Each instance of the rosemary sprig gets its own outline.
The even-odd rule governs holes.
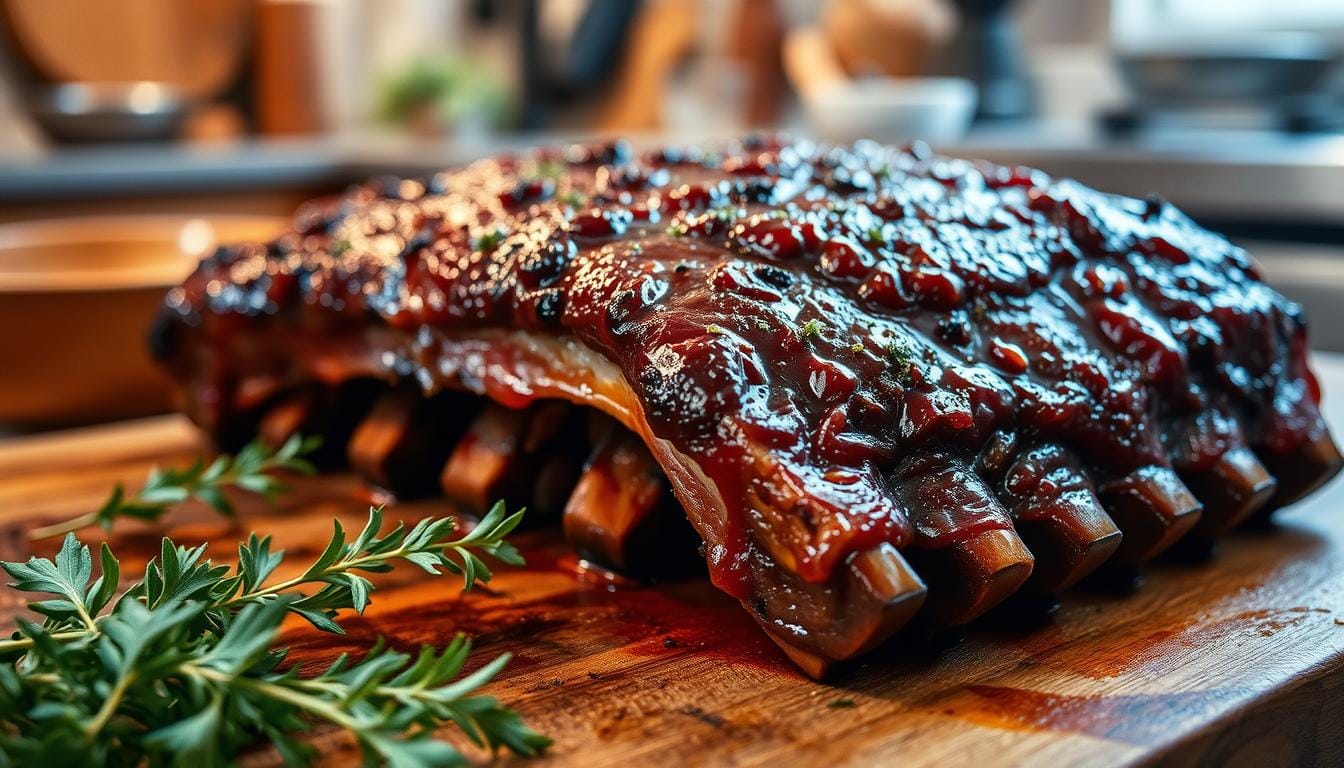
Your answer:
[[[99,510],[31,530],[28,538],[35,540],[59,536],[96,523],[106,531],[120,518],[159,520],[173,505],[195,498],[223,515],[232,516],[235,510],[223,491],[231,487],[261,495],[271,501],[289,489],[275,476],[278,472],[314,473],[314,466],[304,458],[320,446],[320,438],[305,438],[295,435],[273,452],[260,441],[252,441],[232,457],[223,455],[208,463],[202,458],[185,468],[153,469],[141,490],[129,497],[119,483]]]
[[[300,735],[321,722],[346,730],[357,740],[368,761],[400,766],[454,765],[465,761],[455,748],[433,737],[435,728],[451,722],[477,745],[533,755],[550,743],[494,699],[474,694],[509,661],[505,654],[466,676],[459,676],[471,648],[460,634],[443,650],[424,648],[413,658],[378,644],[356,662],[343,656],[315,677],[301,677],[276,642],[285,616],[297,613],[324,631],[342,632],[335,619],[340,610],[363,611],[375,586],[362,574],[389,571],[397,562],[411,562],[433,574],[445,570],[462,576],[464,590],[492,575],[480,555],[521,564],[519,553],[503,539],[522,518],[497,505],[471,532],[453,539],[453,520],[432,518],[382,534],[382,510],[373,509],[363,530],[350,542],[339,524],[323,553],[296,578],[271,580],[284,555],[270,550],[270,538],[253,535],[239,547],[239,563],[233,568],[202,559],[205,547],[183,548],[166,539],[138,583],[117,595],[120,565],[105,543],[100,549],[101,575],[94,580],[91,550],[70,533],[54,558],[1,564],[18,590],[55,596],[28,604],[46,619],[41,624],[21,619],[14,634],[0,648],[0,764],[221,765],[257,742],[270,742],[288,764],[308,764],[316,754]]]

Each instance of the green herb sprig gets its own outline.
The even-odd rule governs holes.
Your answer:
[[[118,484],[103,505],[97,510],[62,521],[32,529],[28,534],[32,541],[58,536],[95,524],[108,531],[118,519],[131,518],[154,521],[159,519],[175,505],[191,499],[201,501],[222,515],[232,516],[235,510],[223,490],[234,488],[260,495],[272,501],[289,488],[275,476],[282,472],[313,474],[314,466],[305,458],[320,446],[320,438],[295,435],[274,452],[259,440],[249,443],[234,456],[222,455],[208,463],[202,457],[186,468],[154,469],[138,492],[128,497],[123,485]]]
[[[368,762],[410,767],[465,764],[465,758],[450,744],[433,737],[434,729],[452,722],[476,745],[531,756],[550,743],[495,699],[474,693],[509,661],[506,654],[461,677],[471,644],[460,634],[444,649],[425,648],[413,657],[378,644],[356,661],[344,655],[315,677],[302,677],[276,643],[284,617],[296,613],[326,632],[342,632],[334,617],[342,610],[363,611],[375,586],[361,573],[384,573],[403,560],[435,574],[445,571],[462,576],[464,590],[491,577],[482,555],[521,564],[519,552],[503,539],[522,519],[497,504],[471,532],[454,539],[451,518],[425,519],[408,529],[400,524],[382,535],[382,510],[372,509],[364,529],[350,542],[338,522],[323,553],[296,578],[271,580],[285,554],[271,551],[269,537],[252,536],[240,546],[236,568],[203,560],[204,547],[184,548],[166,539],[138,583],[117,595],[121,566],[105,543],[100,549],[101,575],[94,580],[91,550],[70,533],[54,558],[1,563],[17,590],[55,596],[29,604],[45,621],[20,620],[13,637],[0,643],[0,765],[59,764],[224,766],[252,745],[268,741],[288,764],[309,764],[316,752],[301,736],[320,724],[341,728],[356,739]]]

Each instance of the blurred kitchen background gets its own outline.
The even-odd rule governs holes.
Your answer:
[[[379,173],[423,175],[510,146],[612,133],[683,142],[765,128],[829,139],[924,140],[947,152],[1036,167],[1132,196],[1157,192],[1253,250],[1272,283],[1307,306],[1318,348],[1344,352],[1344,6],[1340,0],[442,0],[0,0],[0,434],[151,413],[166,408],[165,394],[143,352],[143,330],[162,293],[219,240],[267,236],[304,199]]]

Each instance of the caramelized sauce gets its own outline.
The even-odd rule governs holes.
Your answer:
[[[1284,455],[1323,432],[1301,310],[1263,284],[1249,255],[1159,201],[1110,196],[1036,172],[932,156],[923,144],[897,150],[863,142],[848,148],[759,138],[710,150],[670,148],[640,155],[621,142],[500,157],[425,181],[383,180],[355,188],[338,200],[308,205],[276,242],[223,248],[168,297],[159,345],[192,387],[196,420],[211,426],[227,419],[243,387],[365,374],[484,391],[512,406],[527,403],[526,381],[503,389],[478,375],[513,353],[488,347],[474,366],[440,354],[442,339],[498,328],[576,339],[614,363],[634,394],[651,433],[693,460],[714,485],[728,514],[707,553],[715,583],[741,598],[751,593],[749,561],[755,544],[810,581],[824,581],[849,554],[880,544],[944,543],[1010,523],[959,505],[955,477],[946,484],[943,513],[916,527],[896,488],[911,458],[935,449],[972,459],[996,436],[1063,445],[1080,456],[1097,482],[1147,466],[1167,466],[1189,420],[1216,408],[1180,449],[1195,462],[1220,454],[1239,424],[1258,451]],[[173,353],[183,333],[208,352]],[[747,498],[777,500],[771,509],[751,509]]]

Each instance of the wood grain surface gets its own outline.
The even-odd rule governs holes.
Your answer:
[[[348,619],[349,636],[327,636],[295,623],[285,636],[300,663],[316,665],[343,651],[358,652],[380,635],[399,648],[446,643],[459,629],[477,637],[476,664],[506,650],[515,658],[491,689],[557,742],[547,755],[528,765],[868,765],[937,766],[1189,764],[1262,765],[1344,765],[1344,487],[1339,481],[1280,516],[1278,529],[1235,532],[1208,563],[1159,562],[1148,567],[1146,585],[1128,597],[1075,589],[1051,620],[1028,622],[997,616],[967,629],[960,639],[902,637],[825,683],[815,683],[794,670],[737,605],[698,578],[646,587],[582,566],[547,524],[518,538],[529,566],[500,572],[487,589],[459,596],[454,582],[399,570],[384,579],[366,616]],[[0,443],[0,556],[14,560],[28,554],[27,527],[93,509],[115,482],[138,483],[151,465],[187,461],[201,449],[200,437],[184,421],[171,417],[101,429]],[[340,475],[298,481],[295,493],[274,508],[244,502],[240,521],[220,520],[191,505],[175,511],[159,530],[128,522],[111,539],[130,571],[155,551],[162,532],[183,543],[210,542],[216,559],[229,559],[235,542],[250,530],[271,532],[295,566],[315,556],[335,516],[352,526],[361,523],[371,499],[355,479]],[[1344,433],[1344,358],[1319,357],[1328,417]],[[354,763],[358,755],[337,733],[315,735],[333,764]],[[408,519],[447,511],[441,501],[392,506],[389,517]],[[9,597],[0,610],[7,621],[20,607]],[[260,751],[247,762],[269,765],[275,756]]]

